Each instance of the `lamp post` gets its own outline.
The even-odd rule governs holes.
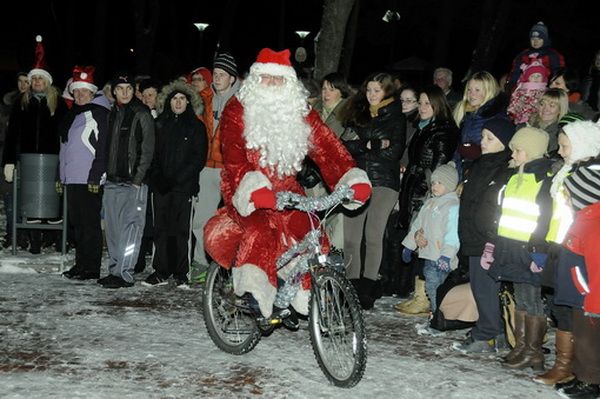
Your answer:
[[[307,52],[305,48],[304,47],[304,40],[310,33],[310,31],[301,31],[299,30],[294,32],[300,37],[301,45],[296,49],[294,57],[296,61],[300,64],[302,64],[306,61],[307,57]]]
[[[202,60],[202,50],[203,38],[203,34],[204,30],[210,25],[207,23],[194,23],[193,25],[198,29],[199,33],[199,56],[201,62]]]

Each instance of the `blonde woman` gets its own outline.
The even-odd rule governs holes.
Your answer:
[[[484,71],[480,71],[472,75],[466,84],[463,96],[463,100],[458,103],[454,110],[453,116],[456,123],[460,130],[460,138],[455,159],[458,168],[464,173],[475,159],[479,158],[481,154],[480,142],[483,124],[488,120],[496,116],[505,116],[508,103],[507,97],[501,93],[496,79],[488,72]]]
[[[558,149],[559,120],[568,112],[569,106],[567,93],[563,90],[559,89],[549,89],[543,94],[538,103],[538,111],[529,118],[527,125],[545,130],[549,135],[549,143],[547,153],[555,153]],[[525,126],[524,124],[517,127]]]

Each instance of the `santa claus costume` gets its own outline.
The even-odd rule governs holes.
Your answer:
[[[306,101],[308,93],[299,81],[289,59],[289,50],[278,52],[264,48],[259,54],[238,94],[230,100],[223,112],[221,122],[222,148],[224,164],[221,187],[224,205],[205,227],[205,248],[212,258],[223,267],[232,269],[235,292],[238,296],[250,292],[258,303],[262,316],[271,316],[278,285],[276,259],[295,242],[303,238],[310,228],[308,216],[304,212],[275,210],[275,193],[280,191],[305,192],[295,178],[307,154],[319,167],[325,183],[331,190],[344,183],[355,189],[355,199],[364,203],[370,195],[371,185],[365,172],[357,168],[351,156],[332,131],[321,120],[317,112],[309,108]],[[306,314],[308,293],[306,284],[291,303],[298,312]],[[344,205],[356,208],[360,203]]]

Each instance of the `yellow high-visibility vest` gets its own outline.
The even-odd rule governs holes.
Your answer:
[[[558,191],[556,196],[553,201],[553,211],[546,239],[547,241],[562,244],[562,243],[567,232],[573,222],[574,218],[573,212],[571,208],[568,204],[564,186],[561,186]]]
[[[517,188],[517,183],[519,178],[518,174],[512,176],[508,182],[504,191],[504,198],[502,201],[502,211],[498,226],[498,235],[504,237],[524,242],[528,242],[532,234],[535,230],[537,226],[537,222],[540,215],[540,210],[536,200],[537,195],[542,185],[542,181],[536,182],[535,174],[528,173],[521,175],[522,182]]]

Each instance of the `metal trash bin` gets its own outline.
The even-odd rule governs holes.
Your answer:
[[[54,154],[20,154],[18,170],[19,174],[19,215],[29,218],[44,218],[49,219],[60,217],[60,197],[56,192],[55,186],[57,179],[59,156]]]

